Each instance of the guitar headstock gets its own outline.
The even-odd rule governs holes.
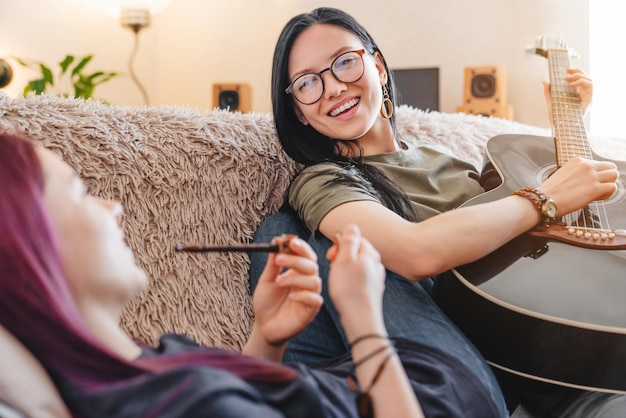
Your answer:
[[[567,51],[569,56],[573,58],[578,58],[579,54],[574,50],[568,47],[567,42],[561,37],[557,35],[548,34],[550,35],[542,35],[535,39],[535,46],[529,47],[526,51],[531,54],[536,54],[547,58],[549,50],[563,50]]]

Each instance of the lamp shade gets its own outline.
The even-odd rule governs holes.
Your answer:
[[[89,0],[93,5],[109,14],[116,16],[120,16],[122,9],[131,10],[147,10],[152,14],[157,13],[163,9],[169,4],[171,0]]]

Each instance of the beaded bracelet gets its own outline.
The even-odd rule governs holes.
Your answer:
[[[530,201],[536,209],[540,219],[539,219],[538,223],[541,223],[543,221],[542,208],[542,201],[546,199],[546,195],[539,189],[535,187],[526,187],[512,192],[511,195],[515,195],[523,197]]]

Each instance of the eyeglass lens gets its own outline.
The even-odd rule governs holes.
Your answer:
[[[319,73],[310,73],[304,74],[296,78],[292,85],[292,92],[295,98],[303,104],[312,104],[318,101],[322,97],[324,90],[324,85],[322,73],[329,70],[338,81],[345,83],[350,83],[355,82],[360,79],[364,71],[364,65],[362,56],[363,50],[358,51],[351,51],[341,54],[333,60],[330,67]]]

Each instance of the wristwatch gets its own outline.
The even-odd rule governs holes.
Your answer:
[[[531,202],[535,207],[541,218],[539,223],[549,220],[554,219],[558,216],[558,211],[557,206],[553,199],[547,196],[539,189],[535,187],[526,187],[515,191],[511,194],[521,196],[531,201]]]
[[[551,198],[546,196],[544,200],[541,201],[541,209],[542,221],[545,221],[547,219],[553,219],[557,217],[558,211],[556,203]]]

